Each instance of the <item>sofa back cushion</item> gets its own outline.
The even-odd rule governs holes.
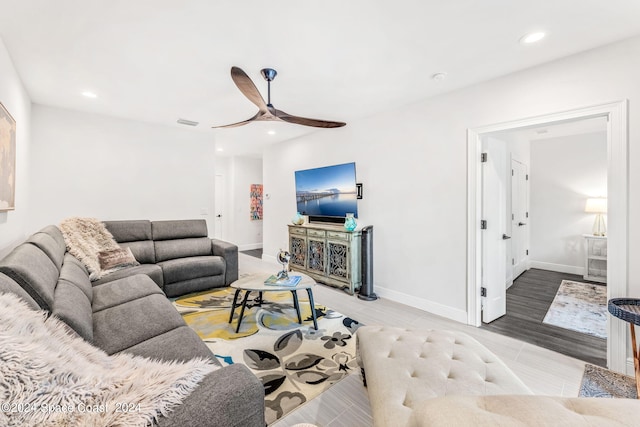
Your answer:
[[[93,301],[93,289],[92,284],[89,278],[89,274],[85,266],[75,257],[68,252],[65,256],[58,281],[58,287],[61,281],[74,285],[83,292],[90,303]]]
[[[206,256],[212,254],[212,250],[211,241],[208,237],[207,225],[205,220],[172,220],[170,221],[153,221],[151,224],[156,256],[156,262],[160,262],[172,259],[199,256]]]
[[[84,292],[77,286],[65,280],[60,280],[55,289],[55,296],[52,310],[52,314],[61,320],[88,342],[93,342],[93,323],[91,303]]]
[[[12,250],[4,259],[0,260],[0,273],[3,273],[22,287],[41,308],[50,311],[53,309],[54,292],[59,276],[59,271],[57,267],[47,254],[33,244],[29,243],[23,243]]]
[[[63,235],[59,228],[54,225],[50,225],[35,233],[26,240],[26,242],[31,243],[43,251],[49,257],[59,270],[61,268],[66,250],[66,246]]]
[[[121,247],[126,248],[130,248],[134,256],[139,263],[146,264],[152,264],[156,262],[154,245],[152,239],[152,235],[151,222],[147,220],[124,220],[122,221],[104,221],[106,228],[110,232]]]
[[[153,240],[155,241],[177,239],[193,238],[208,237],[206,221],[198,219],[199,220],[180,220],[158,221],[154,221],[151,223]]]
[[[35,310],[39,310],[40,308],[33,298],[21,287],[14,281],[4,274],[0,273],[0,294],[5,293],[11,293],[19,297],[28,304],[29,307]]]
[[[211,240],[207,238],[189,238],[185,239],[179,239],[158,241],[154,242],[156,255],[156,261],[160,262],[173,259],[200,256],[207,256],[212,254],[212,249]]]

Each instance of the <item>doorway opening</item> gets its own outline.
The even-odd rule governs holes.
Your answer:
[[[499,304],[506,304],[506,261],[515,266],[515,258],[497,244],[487,246],[487,239],[483,239],[483,226],[487,225],[483,217],[483,204],[496,198],[505,202],[498,206],[506,206],[507,198],[518,197],[504,191],[497,195],[483,194],[482,155],[487,146],[488,136],[517,129],[531,129],[583,120],[600,118],[605,121],[607,133],[607,192],[609,211],[607,290],[607,299],[626,295],[627,263],[626,237],[627,233],[627,105],[626,100],[614,103],[601,105],[478,128],[468,130],[469,209],[468,216],[468,323],[477,326],[481,325],[483,308],[499,318]],[[609,368],[621,372],[627,372],[626,353],[626,330],[623,322],[608,321],[607,364]],[[504,287],[501,293],[488,295],[489,291],[484,289],[483,279],[488,273],[503,278]],[[509,235],[506,230],[499,236],[505,240],[512,238],[514,224],[525,223],[521,228],[526,229],[528,224],[520,218],[511,218],[511,213],[504,210],[497,215],[510,224]],[[490,253],[502,261],[502,270],[492,271],[482,264],[484,253]],[[501,176],[498,167],[496,176]],[[527,164],[516,158],[520,163]],[[482,298],[483,293],[488,297]]]

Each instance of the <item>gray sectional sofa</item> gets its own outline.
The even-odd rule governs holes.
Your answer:
[[[19,296],[35,310],[45,310],[63,321],[82,338],[110,354],[122,352],[163,360],[186,360],[196,357],[206,357],[219,364],[209,349],[186,324],[167,297],[229,284],[238,277],[237,246],[208,238],[205,221],[106,221],[107,227],[121,245],[130,247],[140,266],[123,269],[92,283],[84,265],[68,252],[61,231],[55,226],[49,226],[31,236],[0,261],[0,293],[10,292]],[[160,417],[159,426],[264,426],[264,390],[260,381],[243,365],[231,365],[214,371],[205,377],[193,393],[167,417]]]

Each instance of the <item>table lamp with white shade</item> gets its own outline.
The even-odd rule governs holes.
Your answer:
[[[586,202],[585,211],[587,213],[595,213],[596,215],[595,221],[593,227],[593,235],[598,236],[606,236],[606,227],[605,223],[604,216],[607,212],[607,198],[588,198]]]

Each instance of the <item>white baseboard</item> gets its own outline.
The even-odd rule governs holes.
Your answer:
[[[250,244],[238,245],[238,249],[239,251],[243,251],[255,249],[259,249],[263,248],[263,244],[261,243],[252,243]]]
[[[557,264],[531,260],[529,263],[529,268],[535,268],[545,270],[558,272],[570,274],[583,275],[584,273],[584,267],[580,267],[567,265]]]
[[[266,262],[276,265],[282,265],[280,264],[279,264],[275,256],[263,253],[262,257],[261,259]]]
[[[431,301],[382,287],[375,287],[375,291],[378,296],[416,308],[462,323],[467,323],[467,311],[456,309]]]

